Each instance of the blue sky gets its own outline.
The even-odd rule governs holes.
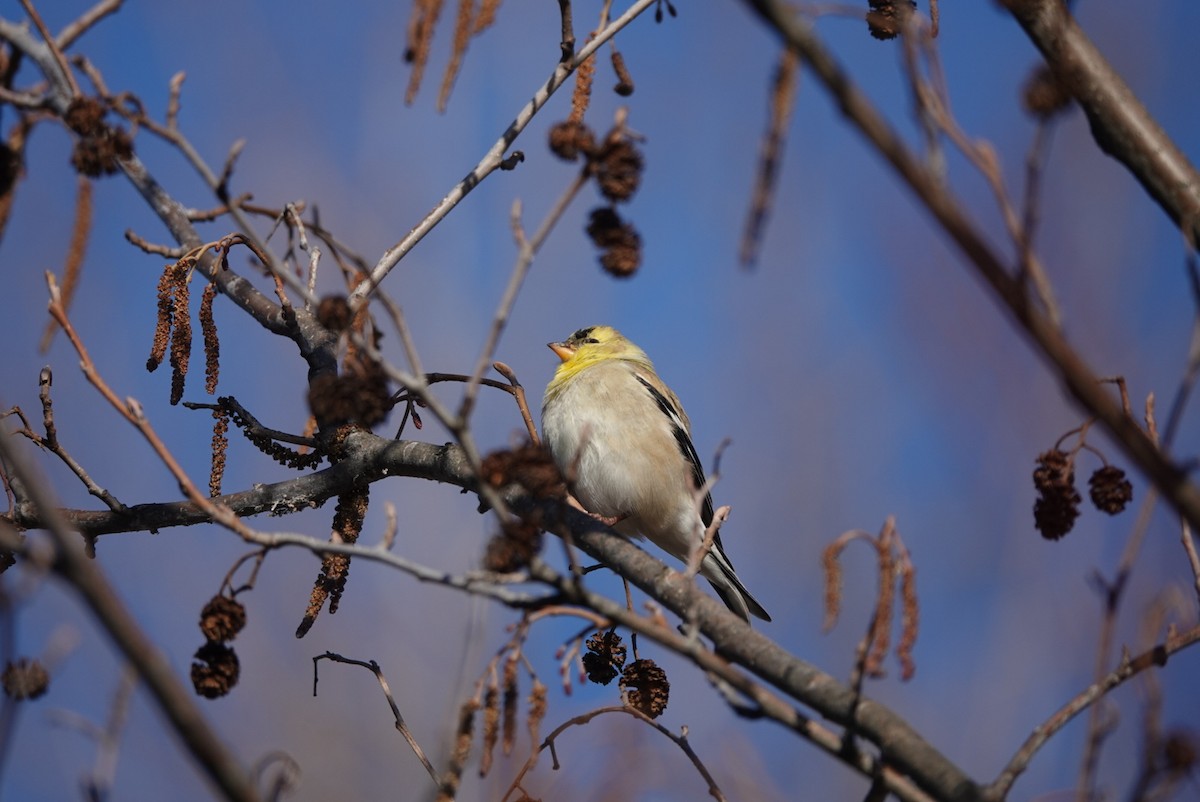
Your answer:
[[[1063,542],[1046,544],[1032,529],[1032,460],[1082,420],[1055,380],[910,196],[803,71],[777,198],[758,267],[746,272],[735,263],[777,51],[775,41],[739,3],[678,3],[678,19],[639,19],[617,39],[638,89],[627,101],[605,91],[616,79],[601,63],[590,124],[604,131],[621,103],[644,140],[644,183],[627,210],[645,241],[643,269],[624,283],[602,274],[582,227],[599,198],[589,186],[545,243],[498,352],[537,399],[556,362],[544,344],[589,323],[613,323],[646,349],[687,407],[702,457],[731,437],[715,499],[735,508],[722,538],[743,579],[774,616],[769,635],[838,677],[846,677],[876,583],[866,551],[848,555],[846,603],[840,628],[822,636],[820,548],[846,529],[876,530],[893,514],[918,566],[923,618],[915,679],[868,686],[975,777],[991,780],[1032,728],[1090,681],[1101,607],[1087,580],[1095,570],[1109,576],[1133,527],[1134,511],[1110,520],[1091,509]],[[210,164],[219,165],[234,139],[248,139],[232,185],[267,206],[302,199],[319,207],[322,221],[373,263],[473,166],[555,65],[559,21],[553,4],[506,3],[494,28],[472,43],[446,114],[433,111],[453,20],[447,11],[418,100],[404,106],[406,5],[263,2],[128,5],[77,43],[115,90],[131,90],[161,117],[171,74],[187,71],[180,124]],[[322,617],[306,640],[292,637],[318,566],[308,554],[273,554],[248,602],[250,626],[238,641],[243,683],[232,696],[205,707],[248,763],[276,749],[293,754],[305,771],[298,799],[424,794],[428,779],[391,728],[389,711],[367,673],[325,666],[319,697],[311,697],[310,657],[327,649],[380,661],[419,740],[444,761],[449,715],[504,637],[511,614],[367,564],[355,564],[341,613]],[[1103,375],[1126,375],[1136,407],[1153,391],[1163,410],[1181,376],[1193,319],[1179,235],[1122,168],[1096,150],[1081,114],[1071,113],[1056,130],[1045,186],[1039,247],[1062,304],[1068,337]],[[70,139],[47,123],[36,129],[12,220],[0,246],[6,345],[0,352],[0,405],[37,409],[37,370],[53,365],[60,437],[95,477],[128,504],[178,496],[150,453],[86,385],[64,340],[37,355],[45,315],[43,269],[59,269],[71,226]],[[575,173],[545,151],[545,131],[569,110],[563,91],[517,142],[526,163],[488,179],[389,276],[387,288],[404,306],[427,370],[469,372],[515,260],[508,210],[518,197],[531,230]],[[95,228],[73,319],[117,393],[136,397],[195,477],[207,475],[207,420],[166,404],[168,377],[144,372],[160,260],[128,247],[125,229],[161,241],[165,231],[120,178],[97,183]],[[53,708],[102,719],[121,666],[74,600],[51,582],[24,584],[16,624],[18,651],[39,654],[66,632],[78,642],[58,665],[52,694],[23,711],[0,789],[8,799],[65,798],[93,759],[90,742],[54,723]],[[777,727],[735,719],[696,673],[645,643],[672,675],[667,727],[689,726],[691,742],[733,799],[861,798],[862,782]],[[1016,196],[1033,126],[1017,107],[1018,90],[1038,56],[1015,24],[990,3],[943,3],[939,47],[954,113],[967,134],[993,143]],[[244,547],[228,532],[202,527],[104,538],[99,560],[127,602],[183,674],[199,644],[196,615]],[[1082,24],[1179,146],[1196,159],[1200,114],[1182,77],[1195,72],[1196,4],[1176,2],[1129,7],[1078,3]],[[531,792],[554,798],[628,798],[696,799],[704,790],[681,754],[661,737],[617,716],[577,731],[559,746],[563,772],[540,765]],[[476,564],[492,525],[466,496],[424,483],[380,483],[367,529],[382,530],[381,501],[394,501],[403,521],[396,549],[424,563],[461,571]],[[225,358],[220,392],[235,394],[268,425],[296,431],[304,421],[304,367],[293,351],[217,302]],[[139,694],[122,747],[116,791],[124,799],[207,799],[208,790]],[[874,101],[915,141],[897,45],[870,40],[861,21],[826,17],[817,27]],[[1170,514],[1157,510],[1119,624],[1122,643],[1144,646],[1138,623],[1158,592],[1191,582]],[[555,650],[577,625],[546,623],[527,650],[552,695],[545,730],[590,707],[616,701],[614,688],[557,689]],[[1084,728],[1076,721],[1039,755],[1012,795],[1023,800],[1073,785]],[[1115,696],[1123,725],[1107,747],[1104,777],[1116,795],[1128,788],[1137,742],[1139,695],[1131,685]],[[137,151],[158,179],[189,207],[214,205],[178,153],[142,134]],[[1177,656],[1163,671],[1167,726],[1196,722],[1195,651]],[[996,243],[1009,252],[989,190],[959,157],[949,159],[949,180]],[[487,450],[510,444],[521,425],[507,396],[484,396],[475,427]],[[226,489],[287,474],[235,439]],[[480,781],[469,768],[462,799],[497,798],[522,762],[517,756]],[[96,506],[60,465],[43,456],[38,463],[66,504]],[[256,524],[325,536],[328,511]],[[73,1],[42,10],[55,30],[87,6]],[[1196,453],[1198,426],[1190,413],[1177,441],[1180,454]],[[578,31],[593,22],[595,4],[575,4]],[[419,437],[441,443],[448,436],[431,424]],[[1098,434],[1094,443],[1120,464],[1120,454]],[[0,14],[20,19],[19,4],[4,1]],[[1134,475],[1136,504],[1147,487]]]

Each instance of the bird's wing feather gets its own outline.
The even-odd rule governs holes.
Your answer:
[[[637,380],[644,386],[656,403],[658,407],[671,421],[673,434],[685,459],[691,467],[695,489],[699,490],[705,486],[706,479],[702,465],[691,439],[682,411],[676,403],[640,373],[635,373]],[[706,493],[701,510],[701,516],[705,527],[711,526],[714,511],[711,493]],[[718,534],[715,544],[719,549],[720,543]]]
[[[681,452],[691,468],[695,489],[705,487],[706,479],[703,468],[690,436],[688,420],[674,394],[668,389],[657,386],[662,383],[638,371],[633,374],[655,402],[660,411],[671,421],[672,431]],[[709,575],[709,581],[727,606],[748,621],[748,613],[769,622],[772,618],[745,587],[735,573],[732,563],[724,552],[719,532],[714,535],[712,551],[705,561],[711,560],[726,581],[718,581]],[[706,528],[712,524],[714,511],[711,493],[706,493],[701,508],[702,521]]]

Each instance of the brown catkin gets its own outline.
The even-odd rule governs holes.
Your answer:
[[[614,88],[615,93],[621,96],[628,96],[634,93],[634,83],[621,53],[614,47],[611,54],[611,59],[613,68],[618,78],[618,82]]]
[[[92,225],[93,213],[92,196],[93,183],[90,178],[80,175],[77,181],[77,189],[75,215],[70,242],[64,266],[60,292],[64,310],[69,311],[78,286]],[[39,345],[39,351],[43,353],[48,349],[54,334],[58,328],[58,323],[53,318],[48,322]]]
[[[484,777],[489,773],[494,759],[494,752],[499,734],[500,710],[500,695],[498,689],[493,685],[486,690],[483,704],[484,714],[483,719],[481,752],[479,772],[479,776]]]
[[[915,569],[909,560],[904,560],[901,577],[902,624],[901,636],[896,648],[896,656],[901,665],[901,678],[906,681],[910,680],[915,673],[915,663],[913,657],[913,651],[919,631],[919,608],[915,578]]]
[[[216,284],[209,283],[203,291],[199,314],[203,342],[205,354],[205,387],[207,394],[214,395],[219,381],[219,343],[215,321],[213,317],[213,302],[216,295]]]
[[[470,753],[473,736],[475,715],[481,705],[477,699],[468,699],[460,709],[458,726],[456,732],[455,746],[446,771],[443,775],[436,802],[453,802],[456,798],[461,776]]]
[[[210,497],[214,498],[221,495],[221,488],[226,461],[228,442],[227,434],[229,422],[229,415],[219,408],[212,411],[214,419],[213,433],[211,443],[211,458],[209,484]]]
[[[501,742],[503,754],[508,757],[512,752],[515,740],[517,710],[519,698],[518,675],[518,653],[514,651],[506,661],[503,678],[502,713],[502,738]]]
[[[896,562],[892,547],[892,538],[884,534],[877,540],[877,555],[879,567],[879,587],[876,608],[869,636],[871,647],[866,659],[864,670],[868,676],[877,677],[884,676],[883,662],[889,650],[891,628],[893,623],[894,613]]]
[[[404,57],[413,66],[405,98],[406,104],[412,104],[419,89],[429,54],[435,26],[443,4],[442,0],[416,0],[413,5],[408,26],[408,42]]]
[[[151,352],[146,365],[148,371],[153,372],[158,368],[166,354],[169,343],[172,326],[174,264],[167,264],[160,276],[157,288],[157,300],[156,323]]]
[[[571,102],[571,111],[567,120],[578,122],[582,122],[590,102],[595,70],[595,58],[594,54],[578,66],[576,73],[576,79]],[[595,36],[589,35],[588,42]]]
[[[437,109],[439,113],[444,113],[469,43],[472,34],[474,23],[474,0],[459,0],[458,10],[456,16],[455,28],[450,58],[447,64],[437,102]]]
[[[528,699],[528,717],[527,726],[530,736],[531,746],[536,748],[540,741],[540,727],[547,710],[547,686],[535,678]]]
[[[828,633],[835,625],[839,616],[842,591],[842,574],[838,558],[842,549],[840,541],[835,541],[824,549],[822,555],[822,563],[824,574],[825,588],[824,601],[825,613],[823,625],[823,630]]]
[[[360,491],[344,494],[339,497],[333,521],[333,541],[349,544],[355,543],[360,535],[369,503],[369,489],[365,487]],[[350,562],[350,555],[326,555],[327,562],[323,564],[322,577],[318,577],[318,582],[325,581],[330,587],[330,614],[336,613],[346,584]]]
[[[480,34],[494,23],[497,10],[501,4],[502,0],[482,0],[480,8],[473,27],[472,34],[476,36]]]
[[[176,268],[172,310],[173,326],[170,345],[170,361],[172,368],[172,375],[170,403],[175,406],[182,400],[189,363],[192,341],[192,334],[190,314],[190,294],[188,278],[191,269],[180,264]]]
[[[739,250],[739,260],[744,267],[749,267],[756,261],[774,198],[788,128],[792,115],[796,93],[799,60],[792,48],[785,48],[776,67],[772,83],[767,127],[762,139],[753,192]]]

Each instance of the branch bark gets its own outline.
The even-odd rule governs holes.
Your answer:
[[[744,0],[808,65],[812,74],[827,90],[846,118],[887,160],[960,250],[1000,303],[1058,375],[1065,388],[1085,410],[1099,419],[1121,448],[1194,529],[1200,526],[1200,490],[1177,463],[1170,461],[1100,382],[1100,376],[1068,342],[1062,330],[1031,300],[1019,271],[1008,268],[964,210],[968,207],[913,154],[883,116],[854,83],[805,21],[781,0]]]
[[[318,324],[314,315],[302,307],[295,309],[295,325],[288,325],[280,306],[235,272],[218,265],[211,253],[205,253],[196,267],[236,304],[267,330],[292,339],[309,365],[310,374],[336,371],[335,337]],[[195,248],[204,242],[189,219],[185,208],[162,187],[136,155],[117,161],[122,172],[168,229],[175,240],[187,249]],[[49,81],[43,102],[58,115],[63,116],[74,100],[70,78],[59,65],[49,47],[32,36],[27,28],[0,17],[0,37],[33,61]],[[256,239],[254,232],[247,232],[247,236]]]
[[[358,431],[347,439],[347,455],[335,466],[281,482],[256,485],[250,489],[217,497],[212,502],[228,507],[239,519],[264,513],[282,514],[320,506],[327,500],[350,490],[366,481],[377,481],[385,476],[419,478],[451,483],[469,490],[476,486],[463,450],[453,445],[436,445],[414,441],[395,441]],[[188,501],[151,503],[128,506],[126,511],[67,509],[48,511],[21,495],[18,499],[11,522],[20,529],[48,528],[54,514],[60,515],[69,528],[87,537],[129,532],[156,532],[161,529],[212,522],[211,516],[195,503]]]
[[[10,479],[35,506],[44,512],[44,526],[54,545],[52,569],[80,595],[86,607],[129,663],[136,669],[159,709],[200,767],[226,799],[255,802],[260,798],[249,774],[211,728],[195,703],[193,695],[180,681],[164,654],[147,636],[104,576],[97,564],[86,557],[82,546],[58,511],[49,493],[36,481],[29,481],[22,456],[9,437],[0,435],[0,453]]]
[[[971,802],[982,799],[980,786],[927,741],[899,715],[881,703],[856,695],[850,687],[787,651],[726,609],[724,605],[698,588],[694,582],[591,517],[570,508],[565,513],[574,544],[607,565],[682,618],[694,620],[700,632],[712,641],[714,653],[709,660],[689,646],[689,639],[672,631],[645,633],[704,668],[719,671],[718,664],[727,661],[742,666],[783,693],[844,728],[849,728],[880,749],[880,765],[897,771],[935,799],[951,802]],[[579,601],[615,620],[622,620],[624,607],[588,593],[569,580],[558,587],[566,596],[580,595]],[[841,749],[852,754],[856,751],[852,743],[841,743]],[[789,724],[794,730],[803,720]]]
[[[1086,115],[1098,148],[1123,164],[1193,244],[1200,241],[1200,175],[1077,23],[1061,0],[1005,0],[1004,4],[1045,58],[1057,78],[1078,102]]]
[[[718,658],[708,652],[712,670],[726,660],[747,668],[765,682],[845,728],[852,723],[857,733],[880,748],[883,763],[912,778],[913,782],[939,800],[978,800],[978,786],[890,709],[869,699],[856,700],[852,689],[785,650],[731,614],[684,576],[590,517],[570,509],[566,518],[574,543],[678,614],[693,616],[700,632],[711,639]],[[218,498],[240,516],[310,506],[340,493],[355,484],[395,476],[422,478],[472,489],[477,485],[465,453],[459,446],[390,440],[360,431],[347,437],[346,455],[336,466],[302,477]],[[210,519],[192,502],[130,506],[128,517],[109,511],[63,510],[63,526],[76,527],[90,535],[143,530],[151,520],[160,528],[206,522]],[[563,582],[557,589],[576,602],[624,619],[624,607]],[[16,523],[29,528],[50,526],[59,513],[35,501],[20,505]],[[686,639],[671,630],[646,633],[689,658],[696,658]],[[780,713],[794,730],[802,724],[785,703]],[[529,502],[512,491],[505,498],[518,507]],[[547,507],[542,513],[554,521],[561,511]],[[541,579],[558,576],[551,572]]]

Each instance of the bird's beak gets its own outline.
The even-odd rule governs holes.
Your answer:
[[[566,343],[560,342],[552,342],[547,344],[550,349],[564,362],[572,358],[576,350],[570,347]]]

